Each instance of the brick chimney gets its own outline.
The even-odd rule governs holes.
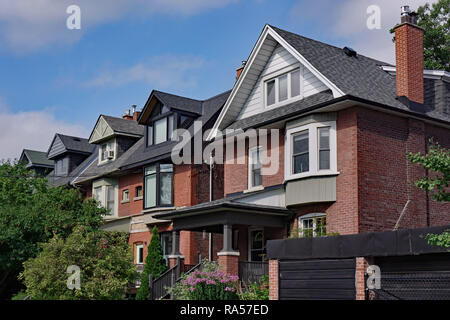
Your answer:
[[[396,64],[396,89],[398,97],[405,96],[410,101],[424,104],[423,57],[423,29],[417,25],[416,17],[416,13],[410,11],[408,6],[401,6],[401,23],[395,27],[395,42]]]
[[[236,68],[236,81],[238,80],[245,66],[246,62],[247,61],[242,61],[242,63],[241,68],[240,66],[237,70]]]
[[[132,105],[132,119],[135,121],[137,121],[141,113],[142,112],[136,111],[136,105]]]
[[[122,117],[124,119],[129,120],[133,120],[133,116],[131,114],[129,108]]]

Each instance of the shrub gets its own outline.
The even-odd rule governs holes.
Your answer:
[[[196,270],[183,281],[183,285],[187,286],[188,298],[191,300],[238,300],[237,290],[238,278],[237,276],[230,275],[218,270],[210,272],[200,271]]]
[[[269,300],[269,278],[268,276],[264,276],[259,280],[261,281],[253,283],[248,286],[244,286],[241,290],[241,294],[240,292],[239,297],[241,300]]]

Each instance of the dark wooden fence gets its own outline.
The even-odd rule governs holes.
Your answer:
[[[255,262],[243,261],[239,261],[239,278],[243,284],[248,284],[260,281],[262,277],[269,274],[269,267],[268,262]]]

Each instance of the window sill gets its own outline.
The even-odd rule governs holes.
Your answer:
[[[139,196],[141,197],[135,197],[134,196],[133,201],[139,201],[143,199],[143,196]]]
[[[249,188],[248,189],[243,191],[243,193],[248,193],[264,190],[264,186],[260,185],[261,186],[257,186]]]
[[[147,213],[161,211],[165,211],[174,210],[177,208],[173,207],[153,207],[155,208],[151,208],[142,210],[143,213]]]
[[[129,200],[122,200],[120,203],[123,204],[128,203],[131,201]]]
[[[329,171],[318,172],[310,173],[310,172],[292,175],[286,176],[284,182],[289,182],[287,181],[295,180],[312,177],[331,176],[339,175],[341,173],[337,171],[331,171],[327,170]]]

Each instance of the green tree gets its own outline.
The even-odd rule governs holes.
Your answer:
[[[32,299],[49,300],[114,299],[124,299],[126,295],[128,284],[136,279],[137,273],[133,261],[132,253],[128,244],[128,235],[124,233],[103,231],[91,231],[83,226],[76,226],[72,234],[65,238],[60,235],[55,235],[49,242],[41,244],[42,251],[34,258],[30,259],[24,263],[24,269],[19,278],[24,280],[26,292]],[[80,288],[68,289],[67,284],[68,277],[67,268],[72,265],[80,267]]]
[[[161,245],[157,227],[154,225],[152,232],[152,237],[148,249],[147,256],[145,260],[145,265],[141,275],[141,284],[139,288],[136,296],[136,300],[148,300],[150,291],[149,282],[149,275],[152,275],[153,279],[159,277],[166,269],[166,265],[163,257],[163,253]]]
[[[428,3],[419,7],[417,11],[418,25],[424,29],[424,68],[427,69],[443,70],[450,71],[450,0],[441,0],[431,5]],[[391,29],[390,32],[393,33],[395,29]]]
[[[37,255],[40,251],[39,243],[46,242],[55,234],[65,238],[71,233],[74,226],[80,224],[84,225],[93,230],[97,229],[103,221],[101,215],[106,211],[98,207],[95,201],[91,200],[84,201],[77,190],[50,186],[45,178],[36,177],[21,164],[6,162],[0,164],[0,298],[8,298],[14,293],[21,289],[21,284],[17,279],[18,274],[23,270],[23,262]]]
[[[430,138],[430,145],[429,152],[424,155],[417,153],[416,154],[410,153],[407,156],[410,161],[421,166],[428,171],[428,175],[415,182],[416,186],[421,189],[432,193],[432,198],[438,201],[450,202],[450,196],[449,188],[450,182],[450,150],[444,148]]]

